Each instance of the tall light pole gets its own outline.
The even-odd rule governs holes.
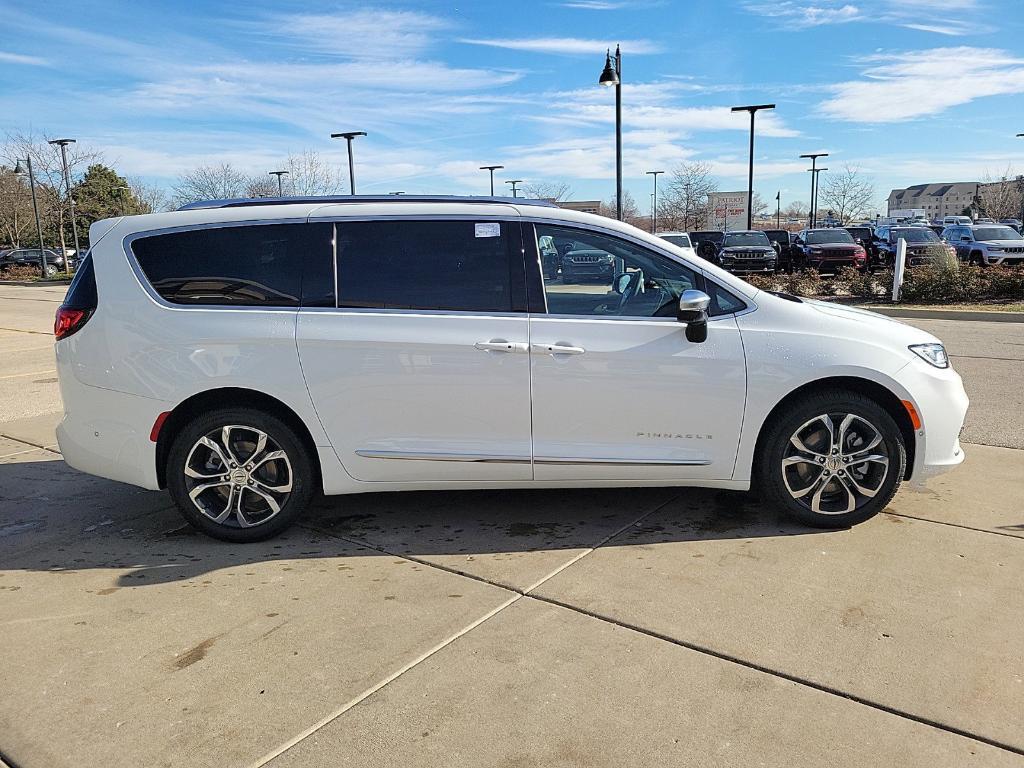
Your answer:
[[[126,213],[126,193],[130,191],[130,187],[123,185],[113,188],[119,193],[120,203],[120,213],[123,217]]]
[[[366,132],[360,131],[354,131],[352,132],[332,133],[330,138],[344,138],[347,143],[348,163],[349,167],[350,189],[350,195],[356,195],[356,190],[354,171],[354,167],[352,143],[354,138],[361,136],[367,136]]]
[[[1024,175],[1018,175],[1017,179],[1019,192],[1021,193],[1021,214],[1020,218],[1023,223],[1024,221]],[[1017,138],[1024,138],[1024,133],[1015,134]]]
[[[653,179],[653,191],[652,214],[652,234],[656,234],[657,228],[657,178],[659,174],[663,174],[664,170],[658,170],[654,171],[647,171],[646,175],[652,175]]]
[[[515,198],[517,197],[517,185],[524,181],[521,179],[515,179],[504,182],[511,185],[512,191],[512,197]]]
[[[490,175],[490,196],[494,197],[494,171],[499,169],[503,169],[505,167],[502,165],[490,165],[480,167],[480,170],[488,170]]]
[[[780,229],[781,211],[781,203],[780,199],[781,195],[781,190],[779,190],[776,197],[777,205],[777,222],[776,229]]]
[[[811,153],[799,155],[801,158],[812,159],[811,193],[810,198],[810,207],[808,225],[809,228],[813,228],[815,224],[816,212],[815,208],[816,196],[817,173],[815,173],[816,161],[818,157],[827,157],[828,153],[820,152],[822,153]]]
[[[745,111],[750,113],[749,157],[748,178],[747,223],[747,230],[752,229],[753,191],[754,146],[755,114],[761,110],[767,110],[776,108],[774,104],[764,104],[760,105],[752,105],[732,107],[731,112],[738,112]]]
[[[66,145],[76,143],[75,139],[62,138],[48,141],[49,145],[56,145],[60,146],[62,160],[63,174],[67,190],[75,249],[75,254],[76,262],[81,259],[74,202],[71,187],[70,178],[66,154]]]
[[[814,228],[817,224],[817,208],[818,186],[818,174],[829,169],[826,167],[807,169],[812,175],[812,190],[811,213],[811,220],[809,223],[809,228]]]
[[[622,133],[621,110],[621,55],[620,46],[617,44],[614,65],[610,53],[610,48],[606,54],[606,61],[604,69],[599,78],[599,84],[606,87],[615,86],[616,142],[616,216],[618,220],[622,221]]]
[[[27,173],[30,183],[31,195],[40,250],[42,274],[45,278],[47,267],[45,249],[43,239],[39,212],[31,163],[31,157],[30,155],[25,158],[25,169],[22,168],[22,164],[20,159],[16,162],[15,173],[19,174]]]
[[[287,170],[280,170],[268,172],[268,175],[272,175],[277,177],[277,180],[279,192],[279,196],[283,198],[283,191],[282,176],[291,173]]]

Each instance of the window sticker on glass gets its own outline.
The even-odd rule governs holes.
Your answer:
[[[475,223],[475,238],[481,238],[500,237],[500,223]]]

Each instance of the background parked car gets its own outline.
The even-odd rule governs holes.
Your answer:
[[[878,266],[878,256],[874,244],[874,230],[873,226],[866,224],[843,227],[854,240],[855,243],[863,247],[867,255],[869,267]]]
[[[725,232],[717,256],[717,263],[723,268],[734,273],[775,272],[777,263],[777,253],[766,235],[763,231],[756,230],[744,231]]]
[[[725,234],[724,231],[710,230],[708,231],[692,231],[688,233],[691,241],[692,246],[695,250],[698,256],[707,260],[714,262]]]
[[[684,250],[688,255],[696,257],[696,253],[694,249],[688,233],[684,232],[661,232],[658,236],[663,239]]]
[[[1020,219],[1012,218],[1004,218],[1006,219],[1001,219],[999,223],[1010,227],[1019,233],[1024,235],[1024,228]]]
[[[954,249],[958,258],[971,264],[983,266],[1000,264],[1013,265],[1024,263],[1024,237],[1010,226],[999,224],[977,224],[969,226],[949,226],[944,233],[944,237]]]
[[[907,241],[907,267],[933,263],[942,257],[955,258],[955,252],[953,248],[940,240],[939,236],[929,227],[882,226],[876,229],[874,243],[879,255],[879,263],[889,266],[894,264],[899,238]]]
[[[796,235],[788,230],[763,230],[775,249],[777,254],[777,270],[791,271],[793,267]]]
[[[42,264],[42,251],[37,248],[21,248],[0,252],[0,270],[5,270],[17,266],[25,266],[40,269]],[[68,263],[65,258],[53,250],[45,249],[47,267],[46,274],[51,276],[67,269]]]
[[[823,272],[834,272],[844,266],[851,266],[864,271],[868,268],[867,252],[864,246],[857,244],[849,232],[840,228],[821,228],[801,231],[797,239],[796,248],[798,253],[797,266],[804,268],[813,268]]]

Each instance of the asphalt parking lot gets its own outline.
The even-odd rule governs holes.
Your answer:
[[[851,530],[824,532],[801,528],[765,512],[747,494],[671,489],[376,494],[321,500],[302,525],[275,541],[246,546],[217,543],[186,528],[167,497],[77,473],[62,464],[52,432],[60,410],[49,331],[64,288],[0,286],[0,714],[0,756],[12,766],[534,766],[1008,766],[1024,764],[1024,323],[915,320],[945,341],[971,395],[965,466],[932,482],[924,493],[901,491],[887,512]]]

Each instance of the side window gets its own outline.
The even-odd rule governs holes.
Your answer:
[[[548,312],[552,314],[622,317],[675,317],[679,295],[686,290],[700,287],[701,281],[695,271],[666,257],[615,237],[579,229],[538,224],[536,228]],[[545,242],[553,242],[557,247],[555,254],[545,251]]]
[[[233,226],[197,229],[142,237],[132,242],[132,250],[143,272],[153,287],[166,301],[177,304],[200,305],[293,307],[299,306],[304,263],[310,260],[330,263],[330,225],[301,223]]]
[[[392,220],[361,222],[339,222],[336,226],[338,307],[496,312],[522,311],[525,282],[522,276],[522,246],[519,224],[502,221],[435,221]]]

